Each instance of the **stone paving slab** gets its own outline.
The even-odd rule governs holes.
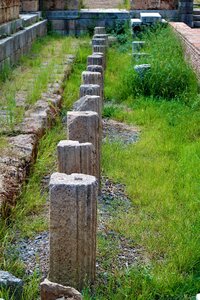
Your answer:
[[[191,63],[199,78],[200,78],[200,28],[194,28],[196,29],[191,28],[184,23],[180,22],[171,22],[170,24],[174,29],[180,36],[183,41],[184,44],[186,57]]]

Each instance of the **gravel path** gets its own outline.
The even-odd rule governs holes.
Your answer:
[[[125,192],[125,186],[120,183],[115,183],[107,177],[102,177],[102,193],[98,200],[98,236],[101,240],[103,239],[108,246],[108,247],[105,259],[105,248],[103,255],[101,247],[99,247],[97,257],[97,270],[98,278],[101,278],[103,273],[103,280],[105,280],[106,274],[109,272],[113,272],[117,269],[125,268],[135,264],[142,259],[143,250],[136,247],[135,248],[134,241],[129,240],[110,229],[109,223],[116,214],[122,212],[127,212],[132,205]],[[49,231],[37,235],[34,239],[24,239],[17,242],[16,247],[22,260],[25,264],[27,274],[29,275],[36,271],[42,274],[43,279],[47,276],[48,270],[49,244]],[[138,140],[139,132],[137,128],[126,126],[128,125],[111,120],[104,120],[103,129],[104,127],[104,139],[112,141],[120,141],[126,144],[134,143]],[[48,189],[49,176],[45,176],[42,182],[43,187],[42,192]],[[111,250],[115,249],[113,254]]]

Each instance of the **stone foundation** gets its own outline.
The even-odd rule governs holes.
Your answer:
[[[18,61],[21,56],[21,55],[25,54],[29,51],[31,47],[33,42],[35,41],[37,37],[41,37],[46,35],[47,31],[47,21],[45,20],[46,21],[41,21],[30,26],[25,29],[18,32],[6,38],[0,40],[0,72],[4,67],[8,66],[13,65]]]

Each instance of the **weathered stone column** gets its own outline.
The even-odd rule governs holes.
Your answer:
[[[88,142],[93,144],[96,152],[95,159],[95,175],[98,179],[100,184],[100,149],[101,145],[100,136],[101,132],[100,119],[97,113],[96,112],[88,111],[72,111],[67,113],[67,124],[68,138],[71,140],[80,141],[78,142],[83,143]]]
[[[104,57],[106,57],[106,55],[107,47],[103,45],[93,45],[92,47],[93,53],[103,53]]]
[[[102,100],[100,96],[92,95],[87,95],[83,97],[82,97],[77,101],[74,103],[73,108],[74,111],[93,111],[97,113],[98,113],[100,119],[101,119],[102,113]]]
[[[102,66],[98,65],[87,65],[87,71],[93,72],[97,72],[101,73],[103,80],[104,78],[104,71]]]
[[[94,32],[94,34],[106,34],[106,32],[105,27],[95,27]]]
[[[79,173],[91,175],[95,175],[95,151],[94,146],[90,143],[80,143],[77,141],[67,140],[63,140],[58,143],[57,147],[58,161],[58,169],[60,173],[72,174],[73,173]]]
[[[87,95],[92,95],[101,96],[101,89],[100,85],[94,84],[82,84],[80,87],[80,98]]]
[[[102,102],[103,100],[103,79],[101,73],[97,72],[84,71],[83,73],[82,71],[82,83],[87,85],[88,84],[96,84],[100,86],[100,94],[102,98]]]
[[[92,44],[93,46],[96,45],[106,46],[107,48],[107,40],[104,38],[93,38],[92,40]]]
[[[93,39],[103,39],[101,38],[106,39],[107,47],[108,45],[108,35],[106,34],[95,34],[93,37]]]
[[[93,176],[81,174],[74,174],[68,175],[61,173],[54,173],[51,177],[49,186],[50,200],[50,259],[49,280],[67,286],[71,286],[79,290],[83,288],[83,286],[89,282],[94,282],[95,276],[96,252],[96,239],[97,217],[97,179]]]
[[[88,56],[87,61],[87,65],[99,65],[103,67],[104,70],[105,68],[105,61],[103,53],[102,55],[98,53],[95,54],[94,52],[92,55]]]

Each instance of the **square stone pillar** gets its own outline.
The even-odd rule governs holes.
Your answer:
[[[67,125],[68,137],[70,140],[79,141],[80,143],[84,143],[87,142],[92,143],[95,149],[95,175],[98,179],[100,184],[100,153],[101,143],[100,138],[101,130],[100,119],[97,113],[96,112],[88,111],[71,111],[67,113]]]
[[[65,173],[69,175],[73,173],[79,173],[91,175],[95,175],[95,151],[94,146],[90,143],[80,143],[77,141],[67,140],[63,140],[58,143],[57,149],[58,159],[58,169],[60,173]]]
[[[68,175],[61,173],[54,173],[51,177],[49,186],[50,202],[50,257],[49,280],[66,286],[71,286],[79,290],[89,283],[93,283],[95,278],[96,260],[96,241],[97,219],[97,193],[98,187],[96,178],[93,176],[82,174],[74,174]]]

